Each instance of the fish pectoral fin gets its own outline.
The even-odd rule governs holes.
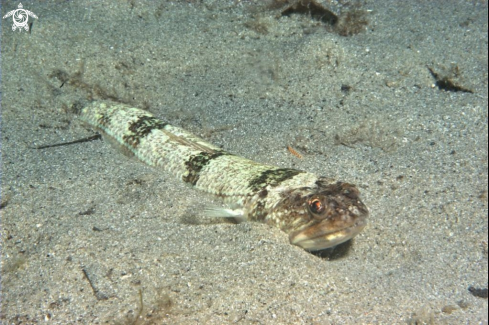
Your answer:
[[[243,208],[229,208],[213,206],[208,206],[203,209],[204,216],[208,217],[217,218],[233,218],[240,222],[245,221],[246,219]]]

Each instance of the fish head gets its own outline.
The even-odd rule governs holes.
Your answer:
[[[317,181],[317,188],[311,188],[307,191],[301,191],[306,195],[298,195],[296,191],[295,200],[296,213],[291,213],[291,218],[284,229],[289,235],[289,239],[292,244],[299,246],[309,251],[317,251],[335,246],[351,239],[363,230],[367,223],[368,211],[366,207],[360,199],[358,190],[354,185],[341,182],[330,183],[324,180]]]

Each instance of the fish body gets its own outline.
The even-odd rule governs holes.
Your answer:
[[[171,125],[146,111],[123,104],[99,101],[76,107],[81,119],[97,129],[102,131],[132,152],[139,159],[149,165],[171,172],[181,180],[200,190],[221,198],[223,202],[233,208],[221,210],[217,215],[235,217],[240,216],[247,220],[263,222],[277,227],[288,234],[291,243],[311,251],[328,248],[348,240],[357,234],[365,227],[368,211],[359,198],[359,191],[354,185],[337,181],[296,169],[284,168],[263,164],[229,153],[182,129]]]

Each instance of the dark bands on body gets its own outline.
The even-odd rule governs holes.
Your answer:
[[[130,151],[143,162],[175,175],[182,181],[222,199],[226,207],[210,210],[210,215],[235,217],[239,216],[247,220],[260,221],[278,227],[289,235],[290,242],[308,250],[316,250],[331,247],[347,240],[359,233],[365,227],[368,214],[367,209],[360,199],[358,189],[353,185],[299,170],[288,168],[281,168],[256,162],[227,152],[180,128],[171,125],[146,111],[123,104],[108,102],[92,102],[78,110],[81,119],[104,132]]]

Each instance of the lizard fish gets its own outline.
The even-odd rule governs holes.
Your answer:
[[[120,144],[131,151],[138,159],[149,165],[171,172],[181,180],[200,190],[221,198],[230,208],[209,209],[208,214],[220,217],[238,217],[242,219],[262,222],[278,227],[289,236],[290,243],[309,251],[325,249],[347,241],[359,233],[367,224],[368,210],[359,197],[359,191],[354,185],[319,176],[309,172],[288,168],[281,168],[256,162],[227,152],[180,128],[171,125],[146,111],[123,104],[100,101],[95,101],[85,105],[79,104],[74,105],[75,110],[83,121],[113,138]]]

